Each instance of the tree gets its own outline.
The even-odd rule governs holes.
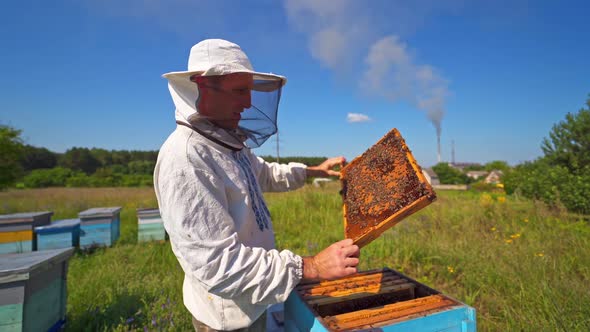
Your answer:
[[[80,148],[74,147],[74,148],[67,150],[61,158],[60,157],[59,165],[65,168],[68,168],[77,171],[82,171],[89,175],[95,172],[101,165],[100,161],[94,157],[91,153],[89,149],[85,148]]]
[[[542,145],[542,149],[549,163],[556,166],[560,165],[566,167],[573,172],[579,172],[585,167],[590,165],[590,94],[586,104],[588,109],[581,108],[577,114],[568,113],[565,120],[553,126],[548,138],[544,138]]]
[[[16,180],[22,173],[22,167],[20,163],[23,151],[23,144],[20,137],[21,131],[5,125],[0,125],[0,189],[6,188]]]
[[[432,168],[437,174],[441,184],[465,184],[469,183],[469,178],[459,170],[450,166],[446,163],[441,162],[432,167]]]
[[[485,170],[489,172],[493,170],[499,170],[505,173],[510,169],[510,167],[506,161],[502,161],[496,160],[497,161],[492,161],[485,164]]]
[[[47,169],[55,167],[57,164],[57,154],[52,152],[45,148],[41,148],[28,145],[24,145],[23,150],[21,164],[24,171],[27,172],[31,171],[35,169]]]

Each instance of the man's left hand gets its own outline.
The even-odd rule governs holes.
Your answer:
[[[347,161],[344,157],[340,156],[341,157],[336,157],[330,158],[326,160],[317,166],[311,166],[307,167],[307,177],[323,177],[336,176],[340,176],[340,172],[332,169],[337,166],[343,167]]]

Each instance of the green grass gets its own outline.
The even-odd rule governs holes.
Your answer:
[[[590,230],[588,222],[559,210],[552,210],[541,204],[496,194],[482,194],[471,192],[440,192],[436,202],[392,228],[361,251],[361,270],[387,267],[395,269],[476,308],[479,331],[586,331],[590,329]],[[140,330],[187,331],[192,329],[190,317],[183,305],[181,291],[183,274],[167,242],[137,244],[137,230],[136,207],[156,207],[155,196],[150,188],[78,189],[50,189],[0,192],[0,213],[53,210],[55,219],[76,217],[77,213],[90,207],[107,206],[122,206],[121,238],[114,247],[89,253],[77,252],[71,260],[68,278],[68,316],[67,331],[117,331]],[[301,255],[312,255],[331,243],[343,237],[342,210],[337,183],[322,188],[306,187],[296,192],[267,195],[279,248],[288,248]]]

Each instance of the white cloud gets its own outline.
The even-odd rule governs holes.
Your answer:
[[[351,123],[368,122],[372,120],[370,117],[364,114],[358,113],[348,113],[347,116],[347,120],[350,124]]]

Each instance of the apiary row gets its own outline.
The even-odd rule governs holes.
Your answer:
[[[51,221],[52,212],[48,211],[0,215],[0,254],[31,252],[33,251],[75,247],[85,249],[104,246],[108,247],[113,245],[120,236],[120,207],[103,207],[89,209],[79,213],[77,219],[67,219]],[[137,209],[138,225],[138,241],[142,242],[154,240],[165,240],[166,235],[159,210],[155,209]]]

